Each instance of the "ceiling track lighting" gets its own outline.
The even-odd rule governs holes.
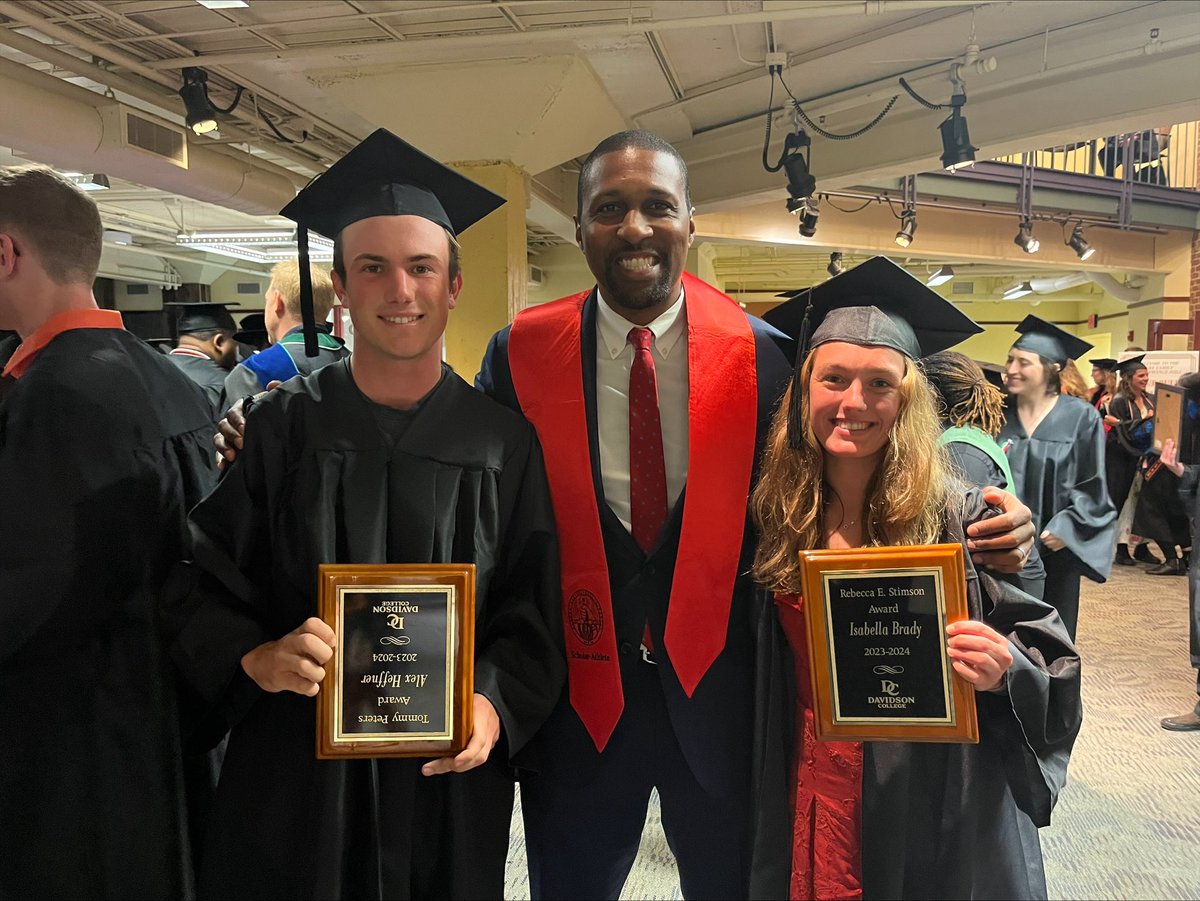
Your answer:
[[[1095,254],[1095,250],[1083,236],[1083,228],[1082,223],[1078,223],[1074,228],[1070,237],[1065,243],[1073,249],[1080,260],[1086,261]]]
[[[106,190],[111,188],[111,184],[107,175],[102,173],[92,174],[72,173],[65,173],[64,176],[80,189],[87,192]]]
[[[846,268],[843,262],[843,253],[835,251],[830,254],[830,261],[827,267],[827,271],[832,278],[845,272]]]
[[[223,108],[215,106],[209,97],[207,88],[208,74],[205,70],[197,67],[186,67],[182,69],[183,84],[178,93],[184,104],[186,125],[197,135],[207,134],[216,130],[218,126],[216,118],[217,113],[226,114],[232,112],[240,101],[244,88],[238,85],[233,102],[227,107]]]
[[[1014,238],[1014,243],[1023,250],[1026,254],[1033,254],[1038,252],[1040,248],[1040,242],[1032,233],[1032,222],[1028,219],[1024,219],[1021,223],[1017,234]]]
[[[952,267],[948,265],[944,265],[929,277],[926,283],[927,287],[934,287],[939,286],[948,282],[954,277],[954,271]]]

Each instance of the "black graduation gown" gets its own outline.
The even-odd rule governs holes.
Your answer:
[[[997,440],[1005,449],[1015,481],[1014,494],[1031,509],[1038,534],[1047,529],[1063,541],[1066,547],[1058,553],[1067,555],[1073,567],[1093,581],[1105,582],[1111,567],[1117,512],[1108,496],[1104,468],[1104,435],[1102,422],[1097,411],[1081,399],[1061,394],[1054,406],[1037,427],[1032,436],[1027,435],[1019,419],[1015,399],[1009,397],[1005,423]],[[1049,568],[1048,552],[1039,540],[1038,547]]]
[[[514,787],[509,768],[553,707],[566,675],[558,611],[558,569],[552,517],[540,453],[531,426],[449,373],[427,398],[394,449],[382,436],[369,401],[358,391],[345,361],[288,382],[254,405],[248,417],[245,447],[214,492],[191,513],[197,565],[170,610],[177,662],[212,706],[208,740],[231,728],[200,879],[201,897],[316,898],[501,897]],[[489,697],[503,724],[503,737],[486,764],[467,773],[424,778],[418,760],[318,761],[314,754],[315,701],[292,693],[265,694],[241,671],[241,655],[292,630],[317,612],[317,566],[324,562],[363,563],[474,562],[477,568],[475,691]]]
[[[7,725],[0,733],[0,897],[182,898],[193,894],[177,703],[166,647],[160,638],[157,603],[167,570],[186,554],[186,512],[215,481],[208,407],[198,389],[152,348],[120,329],[77,329],[56,336],[9,389],[0,411],[0,472],[5,514],[0,517],[0,704]]]
[[[168,353],[166,357],[202,389],[210,405],[214,422],[220,418],[227,406],[224,389],[225,379],[230,373],[210,358],[181,353]]]
[[[1066,778],[1068,759],[1082,723],[1079,657],[1055,609],[983,570],[977,571],[966,554],[969,612],[1008,638],[1015,662],[1007,673],[1006,691],[976,693],[980,744],[870,742],[864,745],[862,832],[863,898],[1045,898],[1047,893],[1037,828],[1049,824],[1052,810]],[[984,510],[978,491],[967,493],[962,518],[951,522],[946,541],[961,542],[964,528]]]

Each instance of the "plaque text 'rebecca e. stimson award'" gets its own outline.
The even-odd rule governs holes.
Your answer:
[[[473,665],[474,566],[442,565],[342,566],[321,566],[321,611],[337,637],[337,646],[318,699],[318,757],[442,756],[459,752],[469,739]]]
[[[834,740],[978,741],[973,688],[953,672],[948,655],[945,630],[948,622],[967,618],[961,548],[958,544],[807,552],[804,556],[805,607],[818,738]]]

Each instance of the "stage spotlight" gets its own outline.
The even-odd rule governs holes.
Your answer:
[[[178,93],[185,105],[187,126],[198,136],[217,129],[216,110],[207,95],[207,74],[205,70],[194,67],[185,67],[182,71],[184,82]]]
[[[1095,248],[1091,247],[1083,235],[1082,224],[1075,226],[1071,236],[1066,242],[1076,253],[1081,260],[1088,260],[1095,252]]]
[[[965,166],[971,166],[975,161],[975,152],[978,148],[973,147],[970,142],[966,120],[961,111],[962,105],[966,99],[964,95],[955,95],[951,101],[953,105],[951,115],[939,125],[943,146],[941,161],[944,168],[953,171]]]
[[[1014,238],[1014,243],[1018,246],[1025,252],[1029,254],[1037,253],[1040,248],[1040,243],[1037,238],[1032,235],[1032,225],[1031,221],[1026,219],[1021,222],[1018,233]]]
[[[827,267],[827,271],[830,276],[836,276],[845,272],[846,268],[843,262],[843,253],[834,251],[830,256],[830,261]]]
[[[917,226],[915,209],[910,208],[903,211],[901,215],[901,225],[895,236],[895,243],[900,247],[905,248],[909,247],[913,240]]]

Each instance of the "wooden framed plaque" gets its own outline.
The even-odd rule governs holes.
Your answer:
[[[805,613],[816,733],[819,740],[933,741],[975,743],[979,741],[974,687],[954,672],[947,651],[946,625],[969,618],[966,599],[965,572],[960,544],[808,551],[801,554]]]
[[[1185,404],[1185,390],[1177,386],[1158,382],[1155,388],[1154,400],[1155,404],[1152,446],[1153,450],[1161,452],[1165,441],[1169,439],[1173,440],[1177,449],[1180,447]]]
[[[337,636],[336,649],[317,697],[317,757],[323,759],[387,757],[439,757],[457,754],[468,744],[472,730],[475,566],[471,564],[360,565],[326,564],[319,567],[319,613]]]

